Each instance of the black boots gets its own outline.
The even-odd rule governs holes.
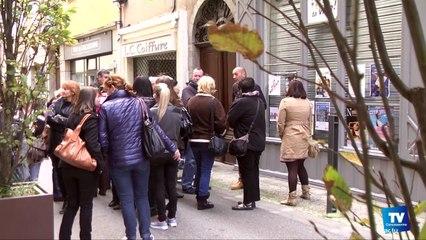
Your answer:
[[[210,209],[214,207],[214,204],[211,203],[207,201],[208,197],[209,196],[198,196],[196,197],[197,201],[197,209],[200,210]]]

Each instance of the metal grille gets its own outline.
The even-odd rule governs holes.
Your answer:
[[[142,57],[134,59],[134,77],[141,76],[156,76],[160,74],[164,74],[176,79],[176,52],[168,52],[170,53],[165,53]]]

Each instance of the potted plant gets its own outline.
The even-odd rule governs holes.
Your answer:
[[[21,182],[23,183],[16,183],[12,186],[8,187],[3,187],[0,191],[0,212],[2,213],[0,217],[0,225],[2,226],[2,230],[0,234],[1,239],[54,239],[54,222],[53,213],[52,194],[48,193],[35,183]]]
[[[45,111],[48,90],[46,86],[50,77],[54,75],[55,67],[58,57],[60,45],[71,44],[73,40],[70,36],[70,32],[66,30],[70,20],[69,15],[71,11],[66,11],[63,7],[64,0],[11,0],[7,1],[0,1],[0,136],[0,194],[0,203],[1,209],[0,224],[2,228],[0,238],[24,238],[29,235],[18,236],[28,227],[40,224],[40,229],[45,232],[30,232],[32,238],[53,238],[53,209],[52,196],[35,184],[16,184],[26,178],[22,173],[25,173],[26,159],[28,149],[25,144],[31,144],[34,140],[31,129],[31,125],[35,120],[37,116]],[[23,197],[18,197],[13,191],[23,194],[30,198],[30,202],[19,205]],[[19,230],[12,235],[6,235],[8,230],[12,228],[14,224],[19,224]],[[38,219],[39,215],[47,215],[51,220]],[[25,186],[33,190],[21,190]],[[19,220],[14,223],[11,216]],[[41,225],[50,225],[48,229]],[[6,213],[6,209],[13,212]],[[31,217],[27,215],[31,212]],[[30,223],[26,224],[27,219]]]

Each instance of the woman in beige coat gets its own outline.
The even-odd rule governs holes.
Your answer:
[[[303,163],[308,156],[308,141],[311,132],[310,128],[311,124],[311,106],[302,82],[293,79],[289,84],[288,90],[285,98],[281,100],[279,107],[278,120],[278,129],[280,137],[282,141],[280,151],[280,161],[286,164],[288,171],[289,197],[280,203],[284,205],[295,206],[296,204],[296,197],[297,177],[299,177],[302,187],[302,198],[309,199],[310,197],[308,182],[308,175]]]

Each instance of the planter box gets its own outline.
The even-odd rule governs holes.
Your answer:
[[[0,239],[54,239],[54,226],[53,203],[53,199],[52,195],[43,190],[40,186],[35,185],[35,190],[40,193],[36,195],[8,198],[0,198],[0,224],[1,228],[0,235]]]

